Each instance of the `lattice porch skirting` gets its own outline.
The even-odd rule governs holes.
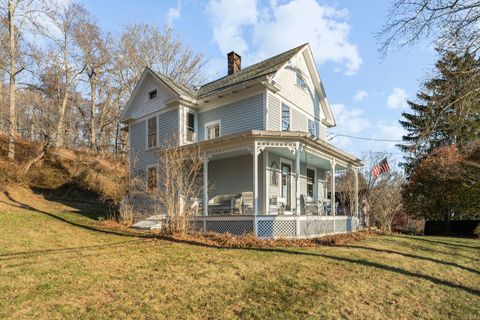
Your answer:
[[[339,216],[280,216],[265,215],[261,216],[200,216],[196,217],[193,225],[193,229],[198,232],[202,232],[229,233],[236,236],[255,233],[254,222],[257,221],[257,236],[260,238],[270,239],[281,238],[305,238],[322,236],[337,233],[343,233],[357,231],[359,227],[359,221],[357,217]]]

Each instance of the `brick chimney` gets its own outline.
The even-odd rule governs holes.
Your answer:
[[[228,66],[228,75],[234,74],[235,73],[241,70],[241,56],[236,53],[233,51],[227,54]]]

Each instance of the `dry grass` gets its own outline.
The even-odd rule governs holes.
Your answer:
[[[62,203],[50,201],[25,189],[18,189],[0,195],[0,319],[125,319],[402,319],[480,319],[480,242],[474,239],[403,236],[375,236],[343,245],[303,247],[226,248],[208,244],[191,244],[188,239],[166,240],[148,238],[146,234],[114,229],[106,222],[98,222],[98,216],[105,216],[105,211],[100,205],[70,200]]]
[[[102,200],[109,202],[117,203],[127,194],[128,174],[126,160],[107,154],[98,154],[87,149],[73,150],[54,148],[50,148],[44,158],[26,173],[22,171],[26,163],[38,155],[40,144],[18,139],[16,143],[16,149],[15,162],[6,157],[7,152],[6,148],[7,144],[6,136],[0,134],[0,186],[15,185],[22,185],[53,190],[69,188],[75,188],[80,191],[87,191],[92,193]]]

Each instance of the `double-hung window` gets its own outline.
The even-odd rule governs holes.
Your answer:
[[[310,134],[311,135],[315,137],[317,136],[317,132],[315,123],[314,121],[309,119],[308,122],[308,130]]]
[[[186,124],[187,130],[187,140],[191,142],[194,142],[195,138],[195,116],[193,113],[189,112],[187,114],[187,126]]]
[[[152,148],[157,146],[157,121],[156,117],[154,117],[147,120],[147,146],[148,148]]]
[[[315,170],[311,169],[307,169],[307,196],[310,197],[314,197],[314,193],[315,177]]]
[[[281,127],[282,131],[290,131],[290,107],[287,105],[282,103],[282,112]]]
[[[206,133],[207,139],[212,139],[220,137],[220,122],[218,121],[214,121],[216,122],[208,123],[206,125]]]

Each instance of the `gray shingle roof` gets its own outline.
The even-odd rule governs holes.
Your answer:
[[[194,99],[202,98],[213,94],[221,92],[233,86],[253,80],[271,75],[277,71],[289,60],[302,49],[307,45],[305,44],[302,45],[252,65],[237,72],[231,75],[228,75],[203,85],[202,85],[196,90],[191,89],[172,80],[168,77],[160,74],[155,74],[172,89],[180,95],[184,95]]]
[[[302,45],[260,62],[252,65],[233,74],[221,78],[201,86],[197,91],[197,97],[201,98],[217,92],[222,91],[232,86],[248,81],[273,74],[305,46],[306,44]]]

